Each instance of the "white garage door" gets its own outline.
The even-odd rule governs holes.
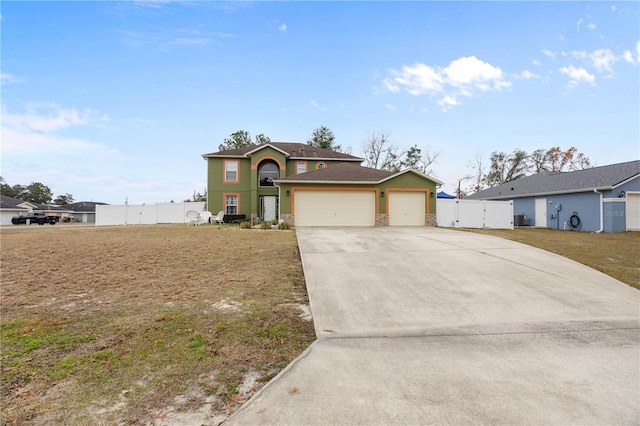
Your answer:
[[[389,226],[425,226],[425,192],[389,192]]]
[[[640,231],[640,194],[627,194],[626,201],[626,229],[629,231]]]
[[[294,214],[296,226],[375,226],[375,191],[313,191],[297,190],[294,194]]]

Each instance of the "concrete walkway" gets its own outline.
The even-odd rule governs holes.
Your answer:
[[[289,425],[374,424],[640,424],[640,292],[590,268],[548,252],[498,238],[456,231],[426,227],[420,228],[299,228],[297,234],[318,340],[229,419],[224,424],[285,424]]]

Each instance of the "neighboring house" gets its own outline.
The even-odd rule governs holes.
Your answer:
[[[70,211],[69,218],[74,222],[95,223],[95,219],[96,205],[106,205],[106,203],[94,202],[88,202],[84,201],[70,204],[67,204],[61,207]]]
[[[245,214],[246,218],[257,217],[266,220],[280,219],[299,226],[346,226],[435,225],[435,190],[442,183],[436,179],[411,170],[394,173],[360,166],[363,159],[351,155],[297,143],[271,143],[202,155],[208,164],[208,180],[207,203],[208,209],[215,214],[222,209],[227,215]]]
[[[532,226],[559,229],[571,229],[596,232],[640,231],[640,160],[568,172],[542,172],[475,193],[465,198],[480,200],[514,200],[514,215],[521,215],[527,218],[524,224]]]
[[[32,203],[26,202],[23,200],[18,199],[2,195],[0,195],[0,225],[7,225],[11,224],[11,220],[14,216],[18,216],[22,214],[30,211],[37,207],[37,205]]]
[[[59,206],[51,204],[42,204],[34,203],[2,195],[0,198],[0,224],[5,225],[11,224],[12,217],[21,215],[21,214],[33,211],[41,212],[45,214],[53,215],[57,215],[63,218],[69,217],[69,215],[73,212],[65,206]]]

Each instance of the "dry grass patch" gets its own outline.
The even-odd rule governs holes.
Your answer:
[[[574,260],[611,276],[635,288],[640,288],[640,233],[636,232],[614,233],[597,233],[564,231],[523,227],[512,230],[467,230],[483,234],[492,235],[522,243],[549,251]]]
[[[217,424],[305,349],[315,339],[313,325],[297,306],[309,304],[294,232],[243,230],[210,226],[158,225],[96,228],[44,228],[24,230],[2,230],[1,355],[1,424],[159,424],[167,418],[179,423]]]

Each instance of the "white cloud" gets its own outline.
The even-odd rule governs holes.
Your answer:
[[[600,49],[595,51],[589,55],[589,59],[591,60],[593,65],[598,72],[604,72],[613,73],[612,64],[616,62],[618,58],[611,50],[607,49]]]
[[[463,104],[454,97],[447,95],[441,99],[436,103],[442,107],[441,109],[442,111],[446,111],[450,109],[454,106],[457,106]]]
[[[583,19],[579,19],[576,24],[578,32],[579,30],[580,32],[580,26],[583,22]]]
[[[393,111],[397,111],[398,109],[398,107],[391,104],[387,104],[386,103],[385,108],[390,110]]]
[[[525,70],[518,74],[512,74],[513,78],[520,79],[524,79],[528,80],[533,79],[538,79],[541,77],[540,76],[527,70]]]
[[[563,67],[558,70],[562,73],[566,75],[570,78],[568,85],[570,87],[575,87],[581,83],[589,83],[593,85],[595,82],[595,75],[589,74],[587,70],[583,68],[575,68],[573,65],[568,67]]]
[[[315,100],[311,100],[310,102],[310,106],[313,107],[317,107],[315,108],[319,107],[319,105],[317,101]]]
[[[75,137],[59,136],[54,133],[59,130],[80,126],[94,125],[99,126],[105,122],[109,121],[109,117],[95,110],[89,109],[78,110],[74,108],[63,108],[55,104],[28,104],[24,113],[17,114],[10,112],[3,106],[2,111],[2,151],[16,151],[21,153],[30,152],[39,152],[49,155],[53,152],[68,152],[89,151],[114,154],[115,151],[101,144],[83,140]]]
[[[590,30],[594,30],[598,27],[597,26],[595,23],[591,22],[587,25],[587,28]]]
[[[541,62],[538,60],[532,60],[532,64],[536,66],[541,66]]]
[[[278,30],[281,32],[286,32],[287,30],[287,25],[285,24],[281,24],[278,26]]]
[[[551,58],[554,59],[556,58],[556,54],[552,51],[545,49],[544,48],[541,52],[546,56]]]
[[[617,6],[613,5],[612,4],[611,9],[614,13],[616,11],[616,7]]]
[[[108,122],[109,117],[94,110],[86,108],[82,110],[74,108],[63,108],[53,103],[46,104],[42,103],[33,103],[26,106],[26,112],[21,114],[8,113],[3,109],[2,123],[14,128],[18,127],[29,130],[34,133],[41,133],[52,132],[63,128]]]
[[[492,90],[498,91],[510,87],[511,83],[507,81],[501,69],[472,56],[470,57],[462,57],[452,61],[447,67],[431,66],[421,63],[417,63],[412,66],[405,65],[399,70],[390,69],[387,76],[382,82],[388,92],[397,93],[403,90],[412,95],[437,95],[444,94],[447,107],[461,104],[455,99],[461,96],[472,96],[477,93]]]
[[[635,59],[634,59],[633,55],[630,50],[625,50],[625,51],[622,56],[623,59],[627,62],[633,64],[635,63]]]
[[[170,42],[170,44],[179,45],[186,45],[205,46],[211,44],[212,40],[211,39],[203,38],[176,38]]]

